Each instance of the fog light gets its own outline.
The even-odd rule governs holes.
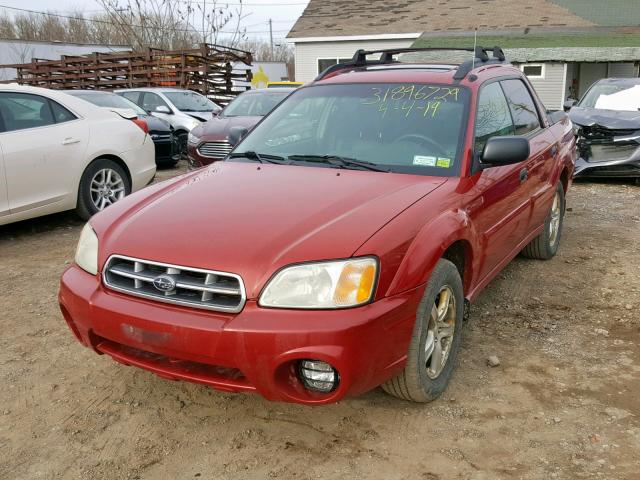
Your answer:
[[[332,366],[325,362],[314,360],[303,360],[299,362],[299,375],[305,387],[309,390],[326,393],[333,391],[337,386],[339,382],[339,374]]]

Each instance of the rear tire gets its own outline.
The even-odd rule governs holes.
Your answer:
[[[558,182],[553,203],[544,224],[544,230],[523,249],[521,253],[525,257],[533,259],[546,260],[553,258],[556,254],[559,247],[561,237],[565,207],[565,202],[564,189],[562,183]]]
[[[464,299],[462,283],[458,270],[453,263],[445,259],[440,259],[430,277],[422,300],[417,311],[415,324],[409,348],[405,369],[398,375],[382,385],[383,390],[389,394],[405,400],[424,403],[435,400],[445,389],[452,375],[458,350],[460,345],[464,311]]]
[[[82,219],[87,220],[93,215],[119,200],[123,198],[131,193],[131,182],[125,170],[117,163],[111,159],[103,158],[99,158],[91,163],[85,170],[80,181],[76,211]]]

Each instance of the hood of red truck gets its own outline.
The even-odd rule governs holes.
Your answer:
[[[94,217],[91,221],[99,237],[101,266],[112,253],[178,265],[236,273],[242,276],[249,298],[255,298],[266,281],[277,269],[292,263],[349,257],[370,237],[397,215],[443,183],[445,178],[316,167],[227,162],[219,163],[164,185],[155,185],[121,201]]]

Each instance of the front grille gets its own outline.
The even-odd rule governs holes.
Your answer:
[[[103,281],[108,288],[133,295],[163,302],[225,312],[236,313],[243,309],[246,298],[244,286],[240,276],[230,273],[186,267],[115,255],[109,258],[103,272]]]
[[[589,162],[598,162],[625,159],[631,156],[638,148],[638,144],[633,144],[631,145],[591,145],[590,148],[591,154],[588,159]]]
[[[210,158],[221,159],[225,157],[232,150],[232,146],[228,142],[224,141],[218,141],[216,142],[208,142],[204,143],[198,147],[198,152],[201,156]]]
[[[151,134],[151,138],[156,142],[169,142],[173,140],[173,136],[170,132],[169,134]]]

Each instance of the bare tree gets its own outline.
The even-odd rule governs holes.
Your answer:
[[[226,4],[222,4],[215,0],[100,0],[109,21],[122,37],[127,38],[134,49],[150,46],[161,48],[176,48],[189,47],[197,43],[218,43],[224,35],[226,45],[233,47],[245,37],[244,30],[239,26],[243,17],[241,0],[238,7],[232,9]]]
[[[12,64],[25,63],[30,62],[34,55],[35,50],[32,45],[18,41],[15,43],[9,43],[7,46],[9,55],[6,58],[6,63]],[[0,69],[0,80],[12,80],[16,78],[16,70],[14,69],[2,68],[4,69]]]
[[[17,38],[13,20],[10,16],[4,13],[0,17],[0,38],[9,38],[7,39]]]
[[[259,61],[272,61],[289,63],[293,63],[294,54],[293,49],[289,44],[284,43],[274,45],[273,49],[268,41],[260,40],[244,40],[237,43],[234,47],[244,50],[252,52],[254,60]],[[223,40],[222,44],[226,44]]]

